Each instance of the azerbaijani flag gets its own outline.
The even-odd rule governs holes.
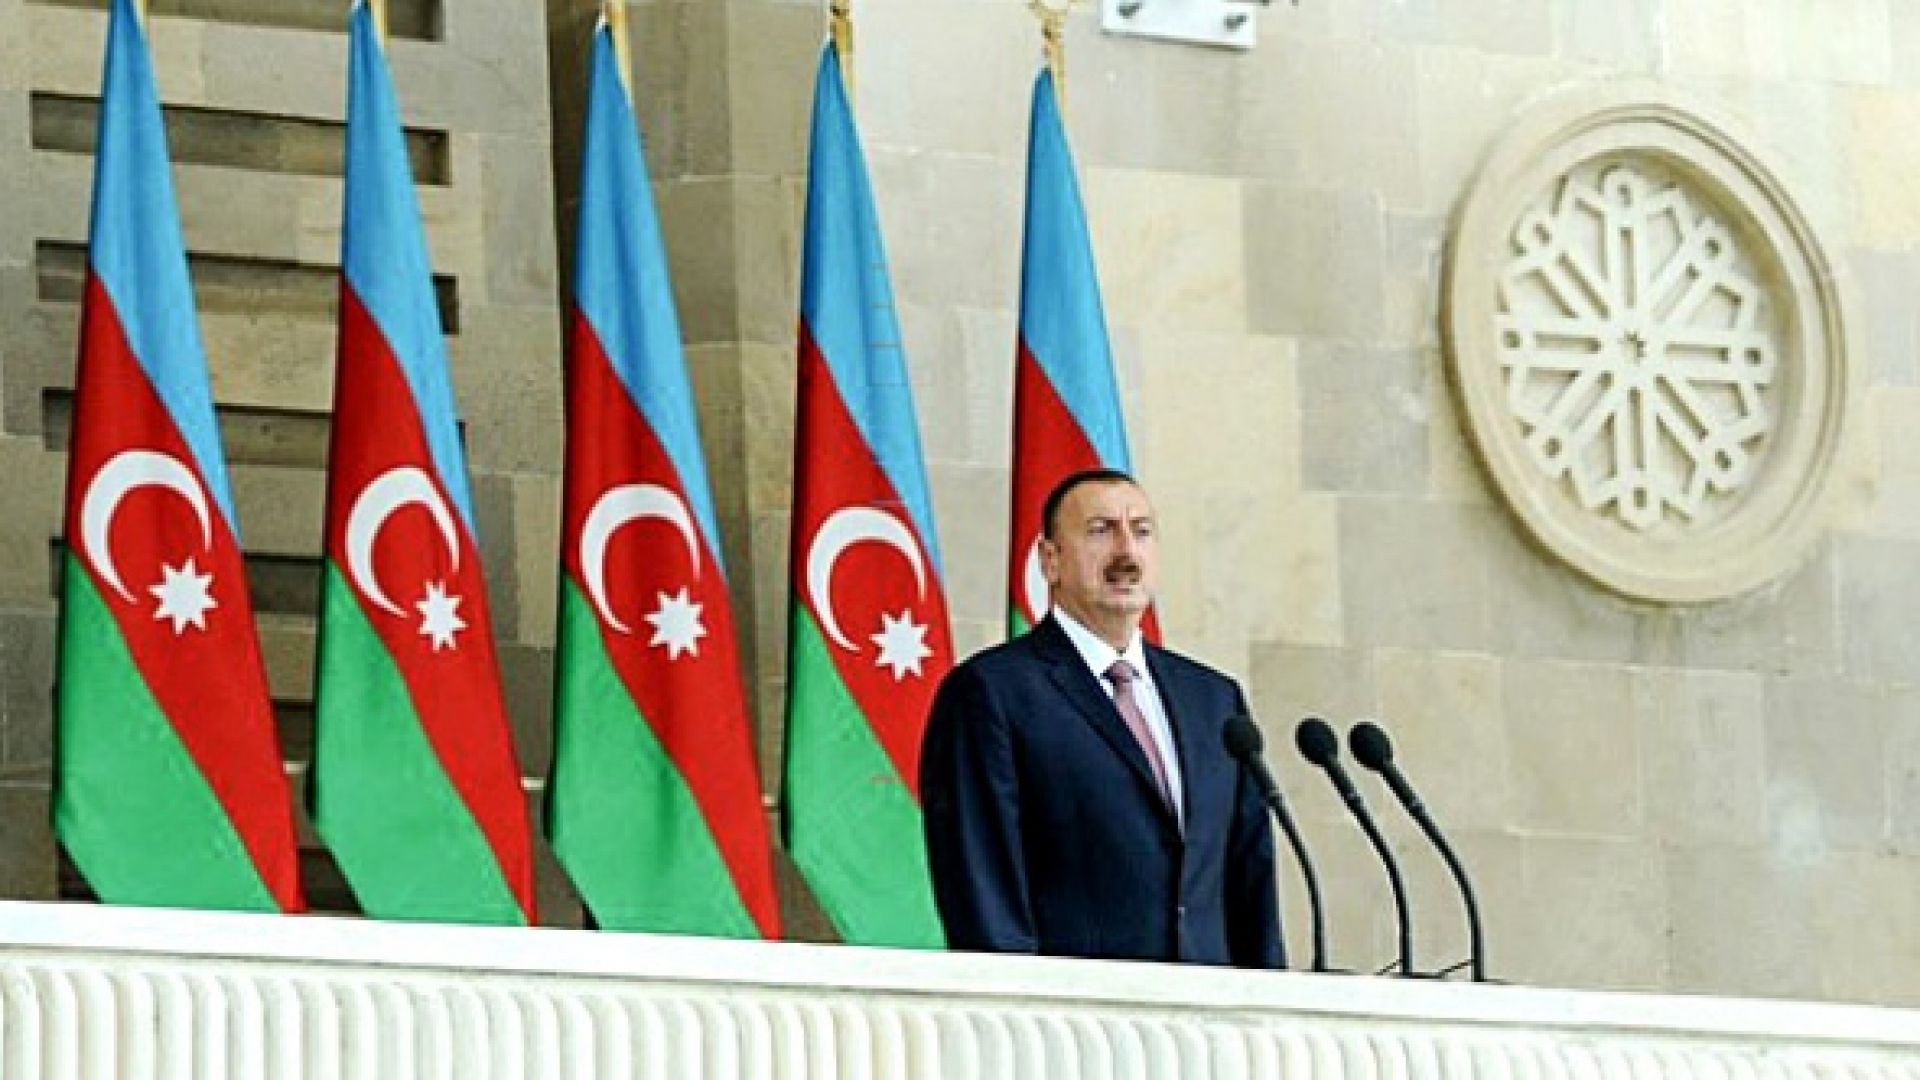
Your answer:
[[[635,115],[616,56],[612,29],[604,19],[594,34],[581,182],[568,387],[568,427],[553,770],[548,792],[548,830],[554,849],[601,928],[773,938],[781,933],[767,822],[761,799],[734,623],[691,389]]]
[[[465,466],[456,425],[442,330],[392,86],[369,4],[357,0],[351,14],[347,145],[339,339],[325,532],[313,771],[310,790],[313,818],[366,913],[377,917],[513,924],[535,920],[530,827],[502,695]]]
[[[170,176],[164,129],[143,28],[130,0],[113,0],[109,19],[67,497],[57,684],[57,757],[53,811],[56,834],[96,894],[107,902],[291,912],[303,909],[292,813],[251,606]]]
[[[1102,467],[1131,472],[1126,437],[1087,224],[1050,70],[1043,69],[1035,81],[1031,118],[1020,318],[1017,344],[1009,581],[1009,630],[1015,637],[1047,615],[1051,603],[1039,559],[1042,503],[1053,487],[1074,472]],[[1158,637],[1151,610],[1144,630],[1151,641]]]
[[[953,660],[938,553],[913,404],[868,177],[835,52],[829,44],[820,61],[815,92],[803,262],[792,544],[787,745],[783,800],[788,849],[844,940],[855,943],[939,947],[943,941],[926,866],[917,788],[919,747],[934,692]]]

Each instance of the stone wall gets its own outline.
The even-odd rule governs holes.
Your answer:
[[[1302,0],[1261,12],[1259,47],[1239,54],[1104,36],[1091,9],[1068,22],[1068,104],[1137,462],[1162,511],[1167,638],[1246,681],[1323,869],[1337,964],[1370,970],[1391,960],[1393,931],[1383,878],[1330,793],[1287,749],[1296,717],[1381,717],[1481,884],[1495,975],[1518,982],[1920,1002],[1920,746],[1920,647],[1907,626],[1920,591],[1920,464],[1904,436],[1920,422],[1919,199],[1920,76],[1897,60],[1920,49],[1920,16],[1891,1]],[[1495,493],[1458,420],[1440,339],[1441,264],[1450,220],[1485,154],[1535,100],[1576,85],[1645,78],[1737,122],[1813,223],[1841,275],[1865,385],[1823,536],[1800,565],[1748,596],[1669,608],[1620,600],[1541,552]],[[331,5],[155,0],[161,96],[175,111],[179,185],[275,683],[296,756],[310,682],[311,612],[331,346],[330,271],[338,238],[337,135],[345,57]],[[393,52],[440,274],[457,313],[456,370],[523,761],[535,776],[545,765],[559,442],[556,238],[568,235],[590,0],[547,0],[545,14],[502,0],[421,7]],[[769,791],[779,774],[794,336],[808,99],[825,17],[814,0],[642,0],[631,5],[640,100],[756,699]],[[857,0],[856,93],[920,405],[958,645],[970,652],[1000,635],[1013,339],[1026,113],[1039,36],[1022,0]],[[8,508],[0,534],[0,892],[43,897],[60,889],[45,824],[52,624],[49,554],[56,531],[87,179],[87,99],[97,93],[101,17],[79,0],[0,3],[0,438]],[[1464,937],[1443,871],[1400,815],[1368,787],[1410,874],[1422,967],[1463,956]],[[578,917],[550,866],[543,892],[556,922]],[[801,934],[822,932],[789,880],[789,917]],[[1296,955],[1306,954],[1302,899],[1288,893]]]

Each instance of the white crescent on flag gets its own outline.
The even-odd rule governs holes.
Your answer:
[[[583,525],[579,545],[579,557],[584,582],[592,602],[604,621],[620,633],[631,634],[631,629],[614,614],[606,595],[606,553],[613,534],[623,525],[643,519],[659,519],[671,524],[680,532],[692,564],[694,580],[698,580],[701,570],[701,543],[687,504],[676,493],[662,486],[650,484],[632,484],[610,488],[596,500]]]
[[[1024,564],[1023,581],[1024,598],[1027,608],[1029,626],[1036,624],[1050,612],[1050,590],[1041,566],[1040,551],[1040,537],[1036,537],[1030,548]]]
[[[896,549],[907,559],[915,575],[918,598],[924,598],[926,590],[925,568],[913,534],[906,524],[894,515],[866,506],[846,506],[831,514],[816,533],[807,555],[806,568],[808,593],[821,619],[823,631],[843,650],[854,652],[860,651],[846,636],[838,624],[831,602],[830,582],[833,569],[839,558],[850,547],[861,542],[879,542]]]
[[[176,492],[193,508],[200,526],[202,549],[211,547],[211,520],[205,493],[196,475],[182,462],[172,455],[150,450],[127,450],[113,456],[96,472],[82,500],[80,528],[82,551],[103,579],[124,601],[134,601],[133,594],[125,585],[112,558],[109,536],[113,516],[124,497],[136,489],[153,486]]]
[[[456,573],[460,564],[460,548],[457,531],[451,511],[426,472],[416,467],[404,466],[390,469],[367,484],[353,504],[346,527],[347,569],[356,587],[378,606],[394,615],[404,617],[405,613],[380,587],[373,565],[373,546],[379,532],[394,512],[407,505],[416,504],[427,507],[437,525]]]

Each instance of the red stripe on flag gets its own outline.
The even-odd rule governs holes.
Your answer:
[[[340,313],[340,346],[326,532],[327,557],[341,572],[404,679],[414,710],[440,763],[481,830],[529,923],[536,921],[530,827],[502,691],[479,551],[464,519],[451,510],[458,567],[433,513],[417,501],[400,505],[376,535],[369,564],[374,581],[358,580],[347,547],[347,517],[369,483],[395,469],[411,467],[425,473],[443,506],[454,506],[433,462],[413,395],[381,331],[350,287],[342,283]],[[452,634],[451,645],[426,633],[426,613],[420,606],[437,592],[459,601],[453,613],[465,626]],[[396,615],[370,598],[366,589],[377,586],[401,609]]]
[[[291,806],[240,551],[221,507],[213,500],[196,460],[132,351],[110,297],[97,279],[89,275],[85,293],[65,536],[110,611],[143,678],[234,827],[264,884],[284,912],[303,911]],[[103,466],[125,451],[148,451],[171,457],[192,474],[206,506],[211,538],[204,546],[200,521],[185,493],[156,482],[130,487],[110,506],[103,550],[90,552],[83,527],[83,504]],[[190,584],[204,577],[211,604],[194,622],[161,616],[162,601],[152,590],[168,579]],[[111,563],[129,597],[112,585],[98,559]]]
[[[953,651],[942,584],[909,512],[854,423],[808,326],[801,325],[796,443],[803,455],[796,464],[792,566],[793,593],[822,628],[838,673],[914,798],[918,799],[918,761],[925,724],[938,683],[953,664]],[[885,543],[860,541],[845,548],[834,564],[823,595],[815,598],[809,585],[809,561],[824,522],[848,507],[875,509],[900,521],[912,535],[914,553],[924,570],[925,593],[919,592],[909,556]],[[891,628],[898,635],[906,622],[923,629],[926,651],[916,672],[882,665],[883,647],[875,638]],[[833,627],[838,627],[846,644],[833,640]]]
[[[1046,616],[1047,611],[1031,611],[1024,585],[1028,555],[1042,533],[1042,510],[1045,499],[1055,485],[1076,472],[1103,467],[1105,463],[1023,339],[1018,342],[1014,408],[1015,422],[1012,479],[1011,533],[1013,540],[1009,554],[1009,581],[1012,600],[1033,625]],[[1158,643],[1161,638],[1154,610],[1147,610],[1142,629],[1147,640]]]
[[[702,535],[676,468],[614,371],[592,326],[577,311],[574,318],[568,406],[569,425],[563,556],[568,573],[593,606],[606,650],[627,690],[688,785],[743,900],[764,937],[780,935],[779,911],[772,873],[771,845],[756,767],[730,597],[710,538]],[[595,503],[614,487],[637,484],[656,485],[671,492],[688,511],[698,555],[697,571],[686,538],[672,522],[652,516],[622,524],[608,541],[603,560],[603,612],[581,560],[581,534]],[[658,629],[645,616],[679,600],[699,605],[700,636],[687,648],[656,638]],[[625,633],[606,622],[608,611],[628,628]]]

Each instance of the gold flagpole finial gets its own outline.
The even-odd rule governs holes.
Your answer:
[[[1060,0],[1057,5],[1046,0],[1029,0],[1029,9],[1040,22],[1045,60],[1052,74],[1056,98],[1064,114],[1067,95],[1064,32],[1065,19],[1075,0]]]
[[[601,7],[601,18],[608,27],[619,76],[630,98],[633,94],[633,68],[625,0],[603,0]]]
[[[386,0],[364,0],[368,5],[373,21],[375,32],[380,42],[385,45],[389,39],[388,30],[387,7]]]
[[[132,8],[138,23],[144,27],[148,21],[148,0],[132,0]]]
[[[839,61],[843,83],[849,98],[853,95],[853,61],[854,41],[851,8],[851,0],[831,0],[829,5],[831,35]]]

